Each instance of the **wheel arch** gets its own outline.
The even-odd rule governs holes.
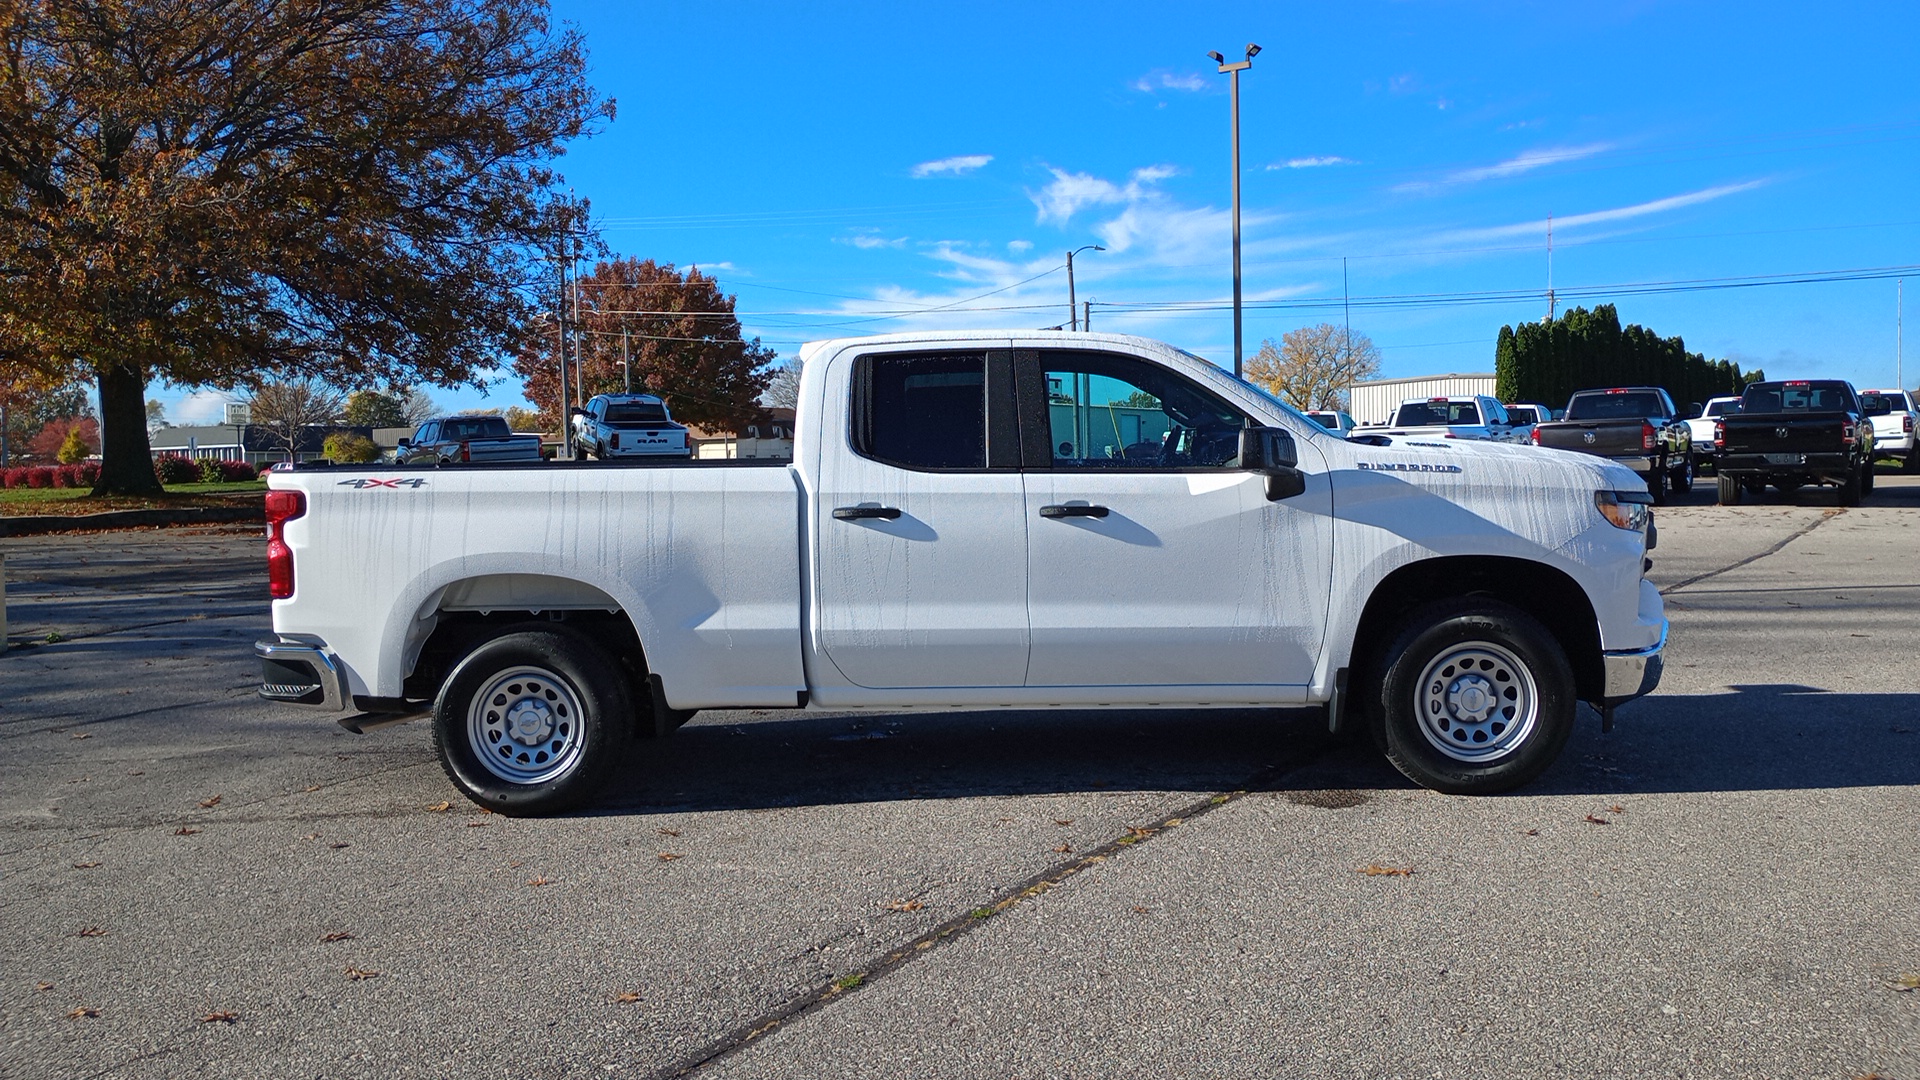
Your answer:
[[[1521,558],[1497,556],[1440,556],[1406,564],[1389,573],[1372,590],[1358,623],[1349,664],[1353,686],[1376,685],[1394,628],[1409,614],[1434,602],[1459,597],[1483,596],[1519,609],[1545,625],[1560,645],[1574,674],[1576,693],[1581,700],[1595,700],[1602,694],[1605,680],[1597,615],[1588,595],[1575,579],[1556,567]]]

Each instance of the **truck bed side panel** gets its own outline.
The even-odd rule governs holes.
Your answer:
[[[442,605],[468,603],[473,596],[511,595],[514,608],[553,610],[596,605],[591,589],[628,614],[673,707],[792,706],[805,686],[800,657],[799,499],[793,473],[787,468],[696,468],[476,470],[317,470],[275,475],[272,486],[305,490],[308,510],[285,528],[295,565],[296,594],[273,605],[276,630],[297,629],[325,640],[346,664],[351,693],[394,697]]]

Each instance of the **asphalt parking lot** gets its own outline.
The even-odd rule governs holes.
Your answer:
[[[637,751],[601,807],[567,820],[518,820],[477,812],[443,778],[420,723],[354,737],[321,716],[260,703],[250,643],[269,629],[261,542],[251,530],[130,532],[6,541],[11,649],[0,667],[0,1077],[1123,1076],[1920,1077],[1920,676],[1910,658],[1920,631],[1920,479],[1885,474],[1865,507],[1840,511],[1830,491],[1715,508],[1709,484],[1661,512],[1653,578],[1667,591],[1673,632],[1662,690],[1622,710],[1610,736],[1588,713],[1559,765],[1523,793],[1492,799],[1449,798],[1412,787],[1372,754],[1325,742],[1310,711],[963,714],[916,717],[715,713]]]

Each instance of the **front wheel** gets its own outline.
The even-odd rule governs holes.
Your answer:
[[[1683,459],[1682,465],[1670,474],[1670,485],[1673,492],[1677,494],[1688,494],[1692,490],[1694,478],[1694,464],[1690,455]]]
[[[546,815],[570,810],[592,797],[623,752],[631,730],[633,711],[627,684],[611,660],[587,637],[569,629],[545,626],[507,632],[475,648],[453,670],[441,689],[433,714],[434,743],[444,770],[465,795],[480,806],[508,815]]]
[[[1386,756],[1401,772],[1424,787],[1450,794],[1492,794],[1511,790],[1534,780],[1557,760],[1572,731],[1575,702],[1572,670],[1558,642],[1542,624],[1518,609],[1494,601],[1461,599],[1436,604],[1407,619],[1390,649],[1381,699],[1381,718]]]
[[[1920,446],[1910,450],[1902,461],[1902,472],[1907,474],[1920,473]]]
[[[1654,505],[1665,505],[1667,501],[1667,470],[1663,467],[1655,467],[1648,472],[1645,481]]]
[[[1875,466],[1870,459],[1862,465],[1862,494],[1867,494],[1873,491],[1876,480]]]

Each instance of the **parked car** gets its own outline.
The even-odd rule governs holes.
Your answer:
[[[1325,428],[1344,438],[1358,426],[1353,417],[1344,411],[1330,410],[1309,410],[1306,415]]]
[[[1851,384],[1840,380],[1794,380],[1754,383],[1744,389],[1738,412],[1716,420],[1716,442],[1719,453],[1718,497],[1722,506],[1739,502],[1744,492],[1756,492],[1771,483],[1785,494],[1809,483],[1836,486],[1842,506],[1855,506],[1873,486],[1874,425],[1863,416],[1859,398]]]
[[[664,399],[650,394],[605,394],[592,397],[585,407],[570,410],[576,443],[581,452],[604,461],[619,458],[660,457],[688,457],[692,452],[686,427],[673,421]]]
[[[1484,395],[1467,396],[1445,396],[1405,400],[1397,407],[1389,425],[1385,429],[1368,431],[1369,435],[1430,437],[1514,443],[1514,425],[1503,406],[1495,398]]]
[[[1600,456],[1629,467],[1641,476],[1656,505],[1666,502],[1668,488],[1677,493],[1691,492],[1694,474],[1689,427],[1679,419],[1668,393],[1660,387],[1622,387],[1575,392],[1569,399],[1564,419],[1535,426],[1531,440],[1535,445]]]
[[[540,436],[514,434],[502,416],[475,414],[431,419],[418,426],[412,436],[399,441],[395,457],[397,464],[436,463],[499,463],[542,460]]]
[[[1720,418],[1738,411],[1739,395],[1711,397],[1692,417],[1685,421],[1688,428],[1696,470],[1714,465],[1717,458],[1715,439],[1715,422]]]
[[[1527,402],[1504,403],[1510,422],[1513,426],[1512,441],[1519,443],[1531,443],[1532,429],[1541,423],[1549,422],[1555,418],[1551,409],[1543,404]]]
[[[1165,344],[1121,335],[985,330],[830,341],[806,346],[794,461],[695,462],[622,470],[568,462],[540,469],[408,471],[379,466],[313,467],[272,475],[266,501],[274,637],[258,642],[265,698],[335,710],[354,731],[429,710],[444,771],[471,800],[505,813],[554,813],[589,799],[636,732],[664,736],[699,708],[857,709],[898,712],[1008,706],[1134,709],[1321,705],[1331,730],[1369,732],[1403,773],[1434,790],[1463,794],[1505,791],[1536,778],[1561,755],[1581,700],[1608,710],[1657,686],[1668,626],[1659,592],[1643,573],[1653,536],[1648,496],[1631,471],[1597,458],[1424,439],[1348,442],[1210,363]],[[1150,459],[1104,453],[1104,428],[1159,449]]]
[[[1900,461],[1904,472],[1920,472],[1920,452],[1916,452],[1914,433],[1915,415],[1913,396],[1906,390],[1861,390],[1859,396],[1863,413],[1873,422],[1874,452],[1877,458],[1892,458]]]

